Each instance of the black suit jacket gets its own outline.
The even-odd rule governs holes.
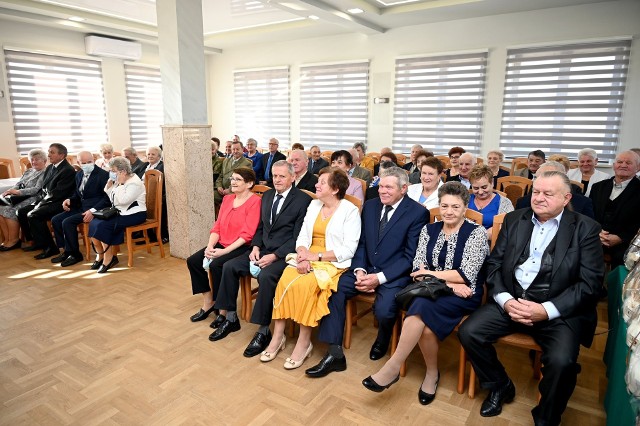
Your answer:
[[[317,175],[322,168],[330,166],[329,165],[329,163],[323,158],[321,157],[316,161],[314,163],[312,168],[312,161],[314,161],[310,158],[308,162],[308,164],[307,171],[313,174]]]
[[[80,188],[84,175],[82,171],[76,173],[75,181],[76,185],[74,194],[70,198],[72,208],[79,208],[83,212],[92,208],[98,210],[112,205],[104,189],[109,178],[109,172],[95,166],[89,177],[82,193],[80,192]]]
[[[142,161],[138,158],[137,157],[135,162],[131,164],[132,170],[132,172],[136,174],[140,179],[144,179],[143,178],[147,163]]]
[[[560,312],[562,318],[572,330],[580,336],[580,343],[590,347],[597,322],[596,308],[604,276],[604,264],[602,247],[599,238],[600,227],[597,222],[583,215],[577,214],[565,208],[556,236],[556,245],[551,276],[548,298]],[[533,210],[529,208],[514,211],[507,214],[493,250],[487,262],[487,286],[492,301],[494,295],[505,291],[515,297],[519,297],[515,277],[515,269],[526,244],[529,244],[533,228],[532,218]]]
[[[582,194],[580,188],[572,186],[572,197],[569,205],[573,212],[582,214],[591,218],[595,219],[593,204],[592,200]],[[531,208],[531,202],[532,194],[530,193],[518,199],[516,203],[515,209]]]
[[[36,208],[42,207],[48,205],[62,204],[64,200],[71,197],[75,189],[75,177],[76,171],[72,165],[65,159],[59,165],[56,171],[52,163],[45,169],[42,187],[37,195],[38,202]]]
[[[314,193],[316,192],[316,190],[315,186],[318,180],[318,179],[315,175],[308,172],[307,172],[300,181],[295,186],[299,189],[304,189],[310,191]]]
[[[271,153],[267,152],[263,154],[262,161],[262,176],[265,177],[266,175],[266,168],[270,154]],[[286,160],[286,156],[277,150],[271,163],[271,167],[276,162],[280,160]],[[269,170],[269,177],[266,181],[268,186],[273,186],[272,176],[271,174],[271,170]]]
[[[276,189],[269,190],[263,194],[261,206],[261,212],[260,221],[256,232],[252,240],[251,244],[260,248],[260,256],[273,253],[280,259],[284,259],[288,253],[295,252],[295,243],[302,226],[308,205],[311,201],[311,197],[296,188],[291,189],[273,223],[271,223],[271,212],[273,203],[276,193]]]

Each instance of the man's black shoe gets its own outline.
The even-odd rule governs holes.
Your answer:
[[[51,247],[44,249],[44,251],[43,252],[39,254],[34,256],[34,259],[39,260],[48,258],[59,254],[59,252],[57,248],[52,248]]]
[[[66,267],[74,265],[83,261],[83,257],[82,256],[76,257],[78,255],[69,255],[65,260],[61,262],[61,267]]]
[[[59,263],[62,262],[67,259],[70,255],[69,253],[64,252],[59,255],[52,258],[51,257],[51,262],[55,264],[55,263]]]
[[[481,416],[486,417],[498,416],[501,412],[503,403],[508,403],[512,402],[515,396],[515,387],[512,381],[509,379],[507,384],[497,389],[491,391],[485,400],[483,401],[480,412]]]
[[[267,335],[257,332],[255,334],[253,338],[249,344],[246,348],[243,353],[244,357],[253,357],[259,354],[266,349],[272,339],[272,335],[270,329]]]
[[[317,378],[323,377],[327,375],[332,372],[344,371],[347,367],[346,361],[346,357],[337,358],[327,352],[320,362],[316,365],[306,370],[305,374],[310,377]]]
[[[387,352],[388,347],[388,343],[386,344],[383,343],[377,340],[376,340],[372,346],[370,352],[370,359],[373,360],[378,360],[385,356]]]
[[[209,339],[211,341],[215,341],[220,340],[224,338],[232,332],[239,331],[241,328],[239,319],[237,319],[233,322],[227,319],[212,333],[210,334]]]

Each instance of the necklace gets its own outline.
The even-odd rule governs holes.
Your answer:
[[[332,207],[328,207],[325,205],[324,205],[321,210],[321,214],[322,220],[326,221],[328,219],[332,216],[336,209],[337,208]],[[325,215],[325,211],[326,209],[326,213]]]
[[[484,203],[481,207],[478,202],[479,201],[481,201],[476,198],[474,199],[474,203],[478,209],[479,213],[480,212],[490,204],[493,198],[493,194],[492,194],[486,203]]]

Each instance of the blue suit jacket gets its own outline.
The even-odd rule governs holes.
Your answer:
[[[98,167],[94,167],[85,186],[82,195],[80,192],[80,187],[84,174],[82,171],[77,172],[75,178],[75,192],[70,198],[72,208],[78,208],[83,212],[91,208],[100,209],[110,206],[111,202],[104,190],[106,184],[110,173]]]
[[[360,268],[364,269],[369,273],[376,273],[383,272],[387,280],[384,286],[389,287],[401,287],[410,282],[410,274],[418,243],[420,232],[429,220],[429,211],[419,204],[405,196],[388,222],[380,239],[378,237],[379,224],[384,206],[379,198],[371,199],[364,204],[362,215],[362,229],[358,247],[352,260],[351,271]]]

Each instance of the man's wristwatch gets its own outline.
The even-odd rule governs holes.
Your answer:
[[[319,252],[318,255],[318,261],[322,261],[323,254],[321,253],[323,252]]]

